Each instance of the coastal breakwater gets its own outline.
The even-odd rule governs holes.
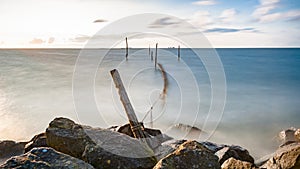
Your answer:
[[[299,129],[289,129],[280,133],[285,142],[268,158],[255,162],[253,158],[246,149],[236,145],[230,145],[218,144],[210,142],[200,142],[193,140],[175,140],[163,134],[160,134],[159,130],[153,130],[157,135],[148,139],[156,141],[157,145],[150,150],[145,146],[139,140],[129,136],[126,132],[120,132],[109,129],[94,128],[89,126],[78,124],[68,118],[59,117],[51,121],[45,132],[37,135],[27,142],[1,141],[0,146],[1,169],[18,168],[81,168],[93,169],[117,168],[132,169],[136,168],[144,169],[148,169],[152,168],[156,169],[179,168],[199,169],[220,168],[224,169],[239,168],[251,169],[256,168],[280,168],[284,169],[300,167],[300,146]]]

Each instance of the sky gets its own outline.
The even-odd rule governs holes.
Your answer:
[[[136,0],[21,0],[0,0],[0,18],[1,22],[0,33],[0,48],[83,48],[90,38],[97,32],[118,20],[128,16],[145,13],[158,13],[170,15],[181,19],[195,26],[206,37],[213,47],[300,47],[300,0],[152,0],[148,1]],[[162,18],[155,23],[162,27],[174,24],[166,18]],[[146,44],[134,44],[133,42],[132,47],[141,47]],[[158,36],[156,41],[162,40]]]

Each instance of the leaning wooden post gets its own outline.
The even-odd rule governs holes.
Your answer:
[[[157,51],[158,43],[156,43],[155,57],[155,70],[157,66]]]
[[[129,98],[125,89],[118,71],[115,69],[114,69],[110,71],[112,77],[119,94],[120,98],[126,112],[127,117],[128,117],[132,132],[133,132],[135,138],[146,138],[146,136],[143,129],[143,126],[139,123],[134,111],[134,110],[130,102]],[[146,140],[145,143],[147,143]]]
[[[180,45],[178,45],[178,62],[180,59]]]
[[[125,56],[127,61],[128,59],[128,45],[127,36],[125,40],[126,40],[126,55]]]

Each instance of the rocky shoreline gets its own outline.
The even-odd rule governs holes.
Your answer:
[[[246,149],[235,145],[226,145],[207,142],[198,142],[194,140],[174,140],[163,134],[158,130],[147,129],[150,134],[155,137],[148,138],[151,142],[150,148],[138,140],[130,136],[131,133],[124,126],[121,130],[94,128],[78,124],[68,118],[59,117],[51,121],[45,132],[37,135],[27,142],[17,142],[8,140],[0,141],[0,169],[20,168],[25,169],[39,168],[44,169],[60,168],[69,169],[145,169],[171,169],[175,168],[184,169],[255,169],[295,169],[300,168],[300,129],[289,129],[280,133],[285,141],[270,157],[260,161],[255,162],[253,158]]]

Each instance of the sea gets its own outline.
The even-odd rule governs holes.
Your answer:
[[[186,132],[189,128],[187,127],[183,129],[177,126],[192,126],[202,131],[191,139],[233,145],[239,145],[247,149],[257,159],[274,152],[281,143],[278,132],[291,127],[300,127],[300,48],[228,48],[206,49],[188,49],[182,48],[178,58],[178,50],[174,48],[159,48],[156,56],[155,49],[130,49],[126,60],[125,49],[0,49],[0,140],[9,140],[24,141],[29,140],[35,135],[45,131],[50,121],[57,117],[67,117],[79,123],[96,127],[107,128],[111,126],[126,124],[128,120],[110,73],[114,69],[118,70],[136,115],[139,120],[144,122],[145,127],[157,128],[175,138],[180,139],[191,137]],[[155,64],[156,57],[166,73],[165,81],[163,76],[161,68]]]

